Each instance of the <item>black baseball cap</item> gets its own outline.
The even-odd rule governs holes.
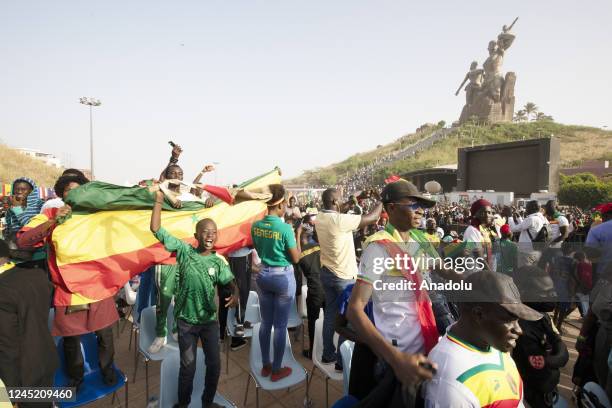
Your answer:
[[[465,279],[466,284],[471,283],[471,290],[463,290],[460,296],[461,302],[480,303],[494,303],[498,304],[507,311],[521,319],[531,321],[536,321],[542,318],[542,314],[529,307],[522,303],[519,291],[511,277],[500,273],[484,270],[472,274]]]
[[[536,266],[523,266],[514,272],[514,277],[513,279],[520,291],[522,300],[528,302],[551,302],[566,301],[559,298],[554,288],[554,283],[547,271]]]
[[[425,197],[420,193],[415,185],[404,179],[400,179],[386,185],[381,192],[381,198],[383,203],[389,203],[396,202],[403,198],[412,198],[422,203],[425,208],[433,207],[436,203],[436,201]]]

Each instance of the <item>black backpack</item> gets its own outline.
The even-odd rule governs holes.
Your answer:
[[[536,242],[549,243],[552,241],[552,230],[549,223],[545,223],[542,227],[538,232],[534,238],[531,234],[528,229],[527,232],[532,242]]]

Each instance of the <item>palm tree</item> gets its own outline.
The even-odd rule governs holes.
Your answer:
[[[537,112],[537,114],[535,116],[535,121],[553,121],[553,120],[552,116],[544,114],[543,112]]]
[[[516,113],[513,120],[516,122],[523,122],[527,120],[527,116],[525,110],[520,110],[516,112]]]
[[[534,103],[530,102],[528,102],[523,108],[526,114],[528,119],[529,119],[532,114],[535,116],[538,110],[538,108]]]

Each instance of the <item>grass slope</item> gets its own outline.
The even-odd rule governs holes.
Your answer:
[[[535,122],[494,124],[490,125],[465,124],[455,130],[451,135],[419,153],[414,157],[395,161],[378,169],[376,173],[376,180],[379,182],[389,175],[457,163],[457,148],[472,146],[472,140],[474,146],[549,137],[552,135],[560,141],[561,148],[560,152],[562,167],[578,167],[584,160],[612,160],[612,132],[585,126],[565,125],[549,121],[538,121]],[[352,156],[341,162],[327,167],[305,172],[302,176],[290,181],[294,183],[323,184],[333,184],[341,180],[344,175],[379,157],[399,148],[400,140],[404,139],[404,147],[427,136],[430,132],[409,135],[381,148]]]
[[[14,149],[0,143],[0,183],[10,183],[16,178],[25,176],[31,178],[40,186],[52,187],[62,170],[48,165],[41,161],[25,155]]]

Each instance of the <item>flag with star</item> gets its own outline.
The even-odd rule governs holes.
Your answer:
[[[152,192],[143,187],[123,187],[101,182],[92,182],[70,191],[66,201],[73,209],[72,215],[52,232],[50,250],[55,253],[55,262],[49,262],[50,269],[60,277],[64,287],[56,293],[55,304],[67,306],[94,302],[114,295],[129,279],[156,264],[174,262],[172,256],[154,236],[149,227],[154,198]],[[226,254],[234,250],[251,244],[250,229],[253,222],[264,217],[266,210],[266,203],[255,200],[242,202],[232,205],[219,200],[215,205],[209,208],[198,202],[183,202],[182,209],[175,209],[165,202],[162,213],[162,226],[176,237],[196,246],[194,235],[195,225],[200,219],[211,218],[216,222],[218,229],[218,239],[215,248],[218,253]],[[254,189],[281,182],[280,169],[275,170],[241,184],[239,188]],[[46,220],[40,216],[24,229],[33,228]]]

